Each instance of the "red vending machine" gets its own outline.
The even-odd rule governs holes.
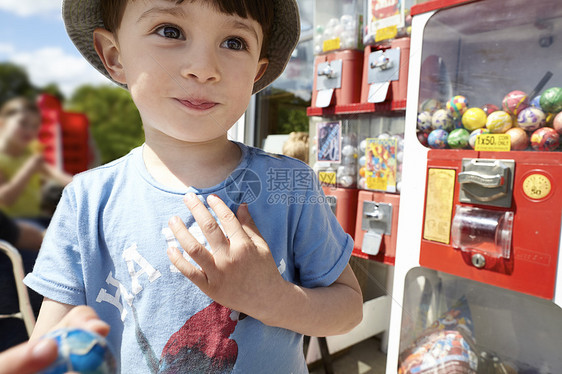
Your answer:
[[[413,15],[402,188],[391,315],[387,373],[562,373],[562,309],[562,277],[559,270],[562,220],[562,149],[559,144],[562,130],[562,42],[562,8],[558,0],[484,0],[478,1],[436,0],[413,6]]]

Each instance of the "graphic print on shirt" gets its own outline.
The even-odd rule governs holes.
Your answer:
[[[159,372],[168,374],[177,373],[232,373],[238,354],[238,344],[230,338],[238,322],[233,311],[213,301],[209,306],[194,315],[175,333],[171,337],[166,344],[162,352]]]

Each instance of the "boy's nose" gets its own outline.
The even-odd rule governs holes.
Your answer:
[[[200,83],[213,82],[218,82],[221,78],[221,73],[217,53],[211,48],[191,48],[183,62],[181,69],[181,75],[186,78],[195,79]]]

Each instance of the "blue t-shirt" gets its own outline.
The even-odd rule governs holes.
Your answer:
[[[227,179],[216,186],[204,189],[172,190],[154,180],[147,171],[142,158],[142,148],[135,149],[121,159],[79,175],[66,188],[47,233],[33,272],[25,278],[25,283],[43,296],[65,304],[92,306],[103,320],[112,325],[108,340],[123,373],[306,373],[307,369],[302,350],[302,336],[289,330],[267,326],[250,317],[239,319],[237,313],[214,302],[178,271],[167,258],[166,248],[175,241],[168,227],[168,221],[174,214],[180,217],[193,235],[210,249],[196,222],[183,202],[183,195],[191,190],[203,199],[211,193],[218,195],[235,213],[240,203],[245,202],[261,234],[265,239],[284,279],[295,284],[310,288],[328,286],[338,278],[348,262],[353,246],[352,239],[343,231],[329,207],[312,171],[306,164],[288,157],[268,154],[260,150],[236,143],[241,148],[243,156],[240,164]]]

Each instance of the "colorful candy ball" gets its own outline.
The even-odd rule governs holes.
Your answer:
[[[434,130],[437,129],[442,129],[447,131],[451,129],[453,126],[453,120],[452,118],[446,110],[442,109],[439,109],[433,114],[432,119],[432,127]]]
[[[428,140],[428,144],[430,148],[439,149],[443,149],[447,147],[447,144],[448,132],[442,129],[436,129],[429,133]]]
[[[482,106],[482,108],[486,114],[487,115],[488,115],[496,111],[500,110],[499,107],[493,104],[486,104]]]
[[[441,108],[441,104],[438,100],[434,99],[426,99],[420,106],[420,111],[423,112],[425,111],[431,113],[429,114],[433,114],[436,110]]]
[[[562,134],[562,112],[560,113],[559,113],[554,117],[553,124],[553,128],[560,134]]]
[[[105,338],[95,333],[79,329],[60,329],[46,335],[46,337],[55,340],[58,346],[58,356],[55,362],[42,372],[51,374],[65,373],[69,371],[82,373],[101,374],[117,373],[116,362],[107,345]]]
[[[511,139],[511,150],[523,150],[527,148],[529,144],[529,138],[525,130],[521,128],[515,127],[517,128],[512,128],[507,131],[506,134],[509,134]]]
[[[511,116],[507,112],[503,111],[497,111],[492,113],[488,116],[486,124],[486,128],[492,133],[505,133],[513,125]]]
[[[530,140],[532,148],[538,151],[552,151],[556,149],[559,145],[559,135],[557,131],[552,128],[547,127],[543,127],[538,129],[532,133]]]
[[[420,131],[427,132],[431,131],[432,129],[432,116],[429,111],[426,111],[419,113],[417,119],[417,127]]]
[[[462,124],[467,130],[472,131],[478,128],[481,128],[486,126],[487,115],[483,109],[475,107],[476,108],[470,108],[463,114],[462,119]]]
[[[527,107],[518,114],[517,119],[517,125],[524,130],[532,132],[539,128],[544,126],[546,122],[546,117],[543,111],[535,107]]]
[[[470,134],[466,129],[462,128],[458,128],[450,132],[450,133],[447,139],[447,143],[451,148],[456,149],[460,149],[468,147],[468,141]]]
[[[418,132],[417,131],[417,136],[418,140],[422,145],[427,147],[428,145],[428,136],[429,134],[425,132],[420,132],[422,131]]]
[[[484,128],[480,128],[471,132],[469,136],[468,142],[471,148],[475,149],[476,140],[477,136],[483,134],[489,134],[490,132],[488,129]]]
[[[530,106],[533,107],[537,108],[542,109],[540,105],[540,99],[541,95],[538,95],[536,96],[530,100]]]
[[[504,111],[515,116],[519,114],[521,111],[529,106],[529,100],[527,94],[521,91],[516,90],[509,93],[505,96],[502,102],[502,107]]]
[[[453,97],[446,103],[446,107],[451,117],[456,118],[461,118],[468,108],[469,103],[467,98],[460,95],[458,95]]]
[[[554,118],[555,118],[557,114],[551,113],[546,113],[545,126],[546,127],[553,127]]]
[[[558,87],[553,87],[546,90],[541,94],[540,103],[541,108],[546,112],[559,113],[562,109],[562,88]]]

